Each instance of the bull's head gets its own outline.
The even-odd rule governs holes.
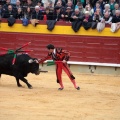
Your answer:
[[[39,61],[36,59],[29,59],[28,62],[29,63],[31,67],[30,66],[31,72],[31,73],[35,73],[37,75],[41,74],[40,73],[39,65]]]

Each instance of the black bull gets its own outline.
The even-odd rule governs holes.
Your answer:
[[[32,85],[28,83],[27,79],[23,78],[26,77],[28,73],[32,73],[38,75],[40,74],[39,66],[39,62],[36,58],[32,58],[28,55],[27,54],[23,54],[17,55],[15,62],[15,63],[13,66],[12,63],[14,56],[14,54],[5,54],[7,55],[0,56],[0,75],[3,74],[10,75],[15,77],[17,82],[17,86],[20,87],[22,86],[19,81],[20,80],[21,80],[25,83],[27,84],[28,88],[32,88]]]

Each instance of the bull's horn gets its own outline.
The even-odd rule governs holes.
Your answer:
[[[39,63],[39,61],[37,59],[33,60],[37,63]]]
[[[29,63],[33,63],[34,62],[33,59],[29,59],[28,62]]]

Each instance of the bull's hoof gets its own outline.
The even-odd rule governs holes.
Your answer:
[[[33,88],[32,85],[28,85],[28,88],[31,89]]]
[[[29,89],[33,89],[33,87],[32,86],[28,86]]]
[[[19,83],[18,87],[22,87],[21,83],[20,85]]]

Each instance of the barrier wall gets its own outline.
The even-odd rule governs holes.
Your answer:
[[[30,24],[26,27],[22,25],[20,20],[19,20],[11,27],[9,27],[6,20],[3,20],[0,26],[0,47],[5,47],[11,49],[15,49],[19,47],[28,42],[32,43],[28,46],[24,48],[26,49],[30,49],[35,50],[29,54],[33,56],[39,58],[46,56],[47,52],[45,46],[50,43],[54,44],[57,47],[61,47],[70,51],[71,55],[71,61],[87,62],[104,63],[111,63],[120,64],[120,29],[118,32],[114,33],[110,32],[110,27],[106,27],[103,31],[99,33],[97,30],[93,30],[91,29],[86,31],[82,26],[79,31],[76,33],[72,30],[71,25],[70,23],[61,22],[57,22],[53,31],[51,31],[47,30],[47,28],[46,21],[40,21],[40,23],[35,27]]]

